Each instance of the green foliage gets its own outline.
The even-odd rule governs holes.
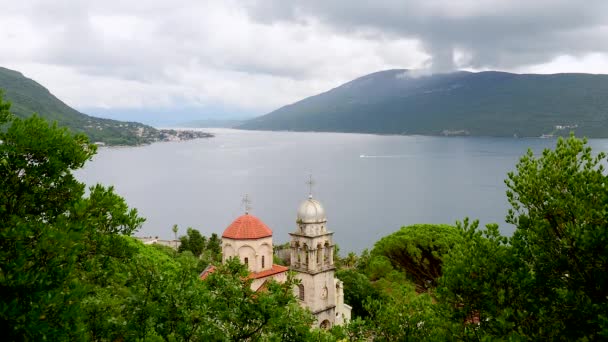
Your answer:
[[[405,284],[393,290],[393,294],[383,300],[375,300],[371,299],[366,302],[365,306],[368,312],[370,312],[370,317],[366,324],[368,332],[364,335],[373,336],[375,341],[414,341],[429,340],[433,339],[438,340],[445,340],[448,335],[443,335],[444,333],[440,327],[439,322],[439,318],[434,310],[432,297],[428,293],[418,294],[412,285]]]
[[[72,134],[54,125],[49,125],[41,118],[37,116],[21,119],[7,114],[9,107],[0,100],[1,119],[7,124],[6,130],[0,132],[0,189],[0,286],[4,295],[0,303],[0,324],[9,340],[54,340],[81,339],[87,330],[82,318],[82,302],[87,296],[88,287],[85,279],[90,276],[86,271],[90,269],[103,257],[115,252],[121,245],[108,242],[107,237],[133,232],[143,222],[134,211],[129,211],[123,200],[114,194],[112,190],[98,186],[92,187],[88,197],[84,197],[84,185],[78,182],[71,172],[81,167],[95,152],[95,146],[90,144],[85,136]]]
[[[336,277],[342,281],[344,285],[344,301],[352,306],[352,313],[353,317],[359,317],[366,318],[370,313],[365,309],[363,304],[368,298],[375,299],[379,298],[380,293],[372,284],[368,277],[364,274],[352,269],[344,269],[336,272]]]
[[[412,284],[403,283],[401,284],[393,284],[392,294],[385,294],[379,298],[369,298],[364,301],[365,310],[369,313],[367,318],[355,317],[343,327],[333,327],[330,332],[334,340],[343,341],[423,341],[427,340],[434,341],[443,341],[451,339],[450,331],[446,329],[439,311],[437,310],[432,298],[428,293],[418,294]],[[333,340],[322,335],[324,340]]]
[[[371,254],[372,258],[383,257],[387,259],[393,267],[406,273],[407,277],[414,283],[419,291],[424,291],[437,286],[437,280],[441,275],[443,257],[458,246],[462,239],[454,227],[442,225],[419,224],[402,228],[398,231],[381,239],[375,244]],[[387,272],[386,269],[380,272]]]
[[[494,336],[495,338],[526,339],[525,326],[531,323],[529,300],[534,299],[526,292],[531,289],[527,271],[523,262],[513,253],[513,249],[508,243],[508,238],[501,236],[496,225],[489,225],[484,229],[478,229],[478,221],[469,224],[468,218],[457,225],[464,241],[445,258],[444,269],[436,295],[447,321],[452,322],[451,333],[461,339],[475,339],[479,335]],[[482,322],[479,327],[476,322]]]
[[[222,258],[221,249],[221,240],[216,233],[212,233],[208,240],[205,236],[202,236],[198,230],[191,228],[187,228],[187,235],[180,237],[180,245],[177,252],[189,252],[200,259],[200,264],[203,268],[210,264],[221,262]]]
[[[506,182],[508,189],[507,196],[512,207],[507,218],[508,222],[515,224],[517,228],[511,239],[500,235],[495,224],[479,231],[476,223],[470,226],[465,222],[460,228],[465,241],[459,250],[451,253],[446,260],[444,273],[438,293],[453,327],[453,333],[462,338],[481,336],[490,339],[500,338],[546,340],[562,339],[571,340],[589,340],[602,339],[608,337],[608,279],[606,274],[608,255],[606,223],[607,181],[602,164],[607,160],[603,153],[594,156],[582,140],[572,137],[558,140],[555,150],[545,150],[538,159],[529,151],[518,163],[516,172],[510,173]],[[478,328],[462,322],[469,322],[479,320]]]
[[[206,248],[207,244],[206,238],[197,230],[189,227],[187,230],[187,235],[180,237],[180,246],[178,250],[179,252],[188,251],[192,252],[198,258]]]
[[[221,252],[222,254],[221,245],[221,240],[217,234],[216,233],[212,233],[208,241],[206,248],[217,261],[221,261]]]
[[[177,234],[179,229],[177,224],[174,224],[172,227],[172,231],[174,234],[174,239],[177,240]]]
[[[603,152],[594,156],[585,142],[571,136],[567,139],[559,139],[555,150],[546,150],[536,159],[530,150],[519,162],[516,173],[509,173],[506,183],[509,189],[507,196],[512,207],[507,218],[509,222],[516,225],[517,229],[512,238],[512,244],[519,257],[526,261],[534,282],[534,290],[539,307],[538,324],[546,329],[549,336],[558,332],[567,339],[608,337],[608,272],[608,209],[608,192],[605,171],[606,156]]]

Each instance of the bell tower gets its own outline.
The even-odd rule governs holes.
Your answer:
[[[307,199],[301,203],[297,213],[296,230],[290,233],[291,263],[290,269],[296,272],[297,277],[302,283],[295,289],[295,294],[303,306],[307,307],[316,317],[318,327],[329,328],[335,324],[342,324],[345,318],[340,311],[343,306],[343,293],[342,282],[335,278],[333,232],[327,230],[326,225],[327,221],[324,209],[320,202],[314,199],[311,193]],[[350,309],[347,315],[350,319]],[[309,184],[312,185],[312,178]]]

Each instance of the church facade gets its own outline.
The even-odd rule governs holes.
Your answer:
[[[313,199],[311,194],[298,208],[295,231],[291,232],[290,253],[291,267],[273,264],[273,253],[272,230],[258,218],[246,212],[231,223],[222,234],[222,262],[236,256],[249,269],[252,290],[256,291],[271,279],[281,282],[285,281],[289,270],[294,271],[301,283],[293,290],[301,305],[309,309],[316,318],[316,327],[329,328],[334,325],[342,325],[351,319],[351,307],[344,303],[343,283],[335,277],[333,232],[326,229],[327,220],[324,209],[319,201]],[[201,275],[202,280],[214,269],[209,266]]]

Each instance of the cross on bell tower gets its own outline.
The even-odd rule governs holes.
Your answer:
[[[315,185],[315,182],[312,177],[312,171],[309,175],[309,179],[306,183],[309,187],[309,199],[312,199],[313,196],[312,195],[313,186]]]

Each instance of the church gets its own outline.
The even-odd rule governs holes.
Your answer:
[[[344,303],[343,283],[335,277],[333,232],[327,230],[327,220],[324,209],[320,202],[312,198],[312,193],[308,199],[304,200],[297,210],[296,229],[290,233],[290,267],[273,264],[273,251],[272,230],[258,218],[250,214],[247,208],[244,214],[233,221],[222,234],[222,261],[226,262],[229,258],[236,257],[249,269],[252,290],[256,291],[271,279],[281,282],[285,281],[289,270],[294,271],[300,283],[293,291],[300,304],[312,312],[316,319],[316,327],[329,328],[335,325],[342,325],[351,319],[351,307]],[[205,279],[209,273],[213,271],[213,267],[209,267],[200,275],[201,279]]]

